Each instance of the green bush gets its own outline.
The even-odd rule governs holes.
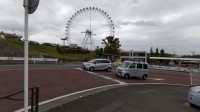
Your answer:
[[[43,44],[44,45],[36,44],[29,44],[29,56],[32,57],[39,57],[43,56],[48,57],[53,57],[66,60],[67,61],[84,61],[86,57],[88,61],[89,60],[95,58],[96,56],[95,52],[91,52],[87,50],[83,50],[79,48],[78,49],[74,49],[64,48],[64,49],[56,47],[57,46],[47,46]],[[18,41],[10,40],[0,39],[1,42],[3,42],[7,43],[12,46],[16,47],[16,48],[21,50],[23,53],[24,49],[24,42],[22,41]],[[65,53],[62,52],[65,51]]]

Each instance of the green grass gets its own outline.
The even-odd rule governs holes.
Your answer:
[[[93,52],[88,53],[90,54],[71,54],[73,53],[63,55],[57,52],[57,51],[56,47],[51,46],[41,45],[30,44],[29,47],[29,56],[32,57],[32,56],[37,57],[43,56],[43,55],[56,58],[60,58],[63,59],[63,58],[67,61],[84,61],[86,57],[89,61],[89,59],[92,59],[96,57],[96,54]],[[16,41],[10,40],[0,39],[0,42],[3,42],[7,43],[12,46],[22,51],[23,53],[24,49],[24,42],[20,41]]]

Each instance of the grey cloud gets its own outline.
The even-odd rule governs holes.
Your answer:
[[[154,21],[148,21],[140,20],[142,21],[137,21],[132,24],[134,24],[140,26],[156,26],[160,24],[160,22]]]
[[[140,21],[131,22],[133,21],[117,21],[116,25],[117,23],[117,26],[125,26],[130,25],[143,26],[156,26],[162,24],[160,22],[156,21],[151,21],[145,20],[147,21],[143,20],[138,20]]]
[[[62,44],[61,38],[65,36],[65,28],[68,21],[71,16],[78,10],[84,7],[94,6],[102,9],[106,11],[110,16],[114,22],[116,30],[115,36],[119,38],[121,42],[123,50],[145,50],[149,51],[149,47],[159,48],[163,48],[167,51],[173,53],[173,50],[180,54],[186,54],[191,52],[191,50],[196,51],[200,54],[199,43],[200,39],[198,38],[200,34],[199,32],[200,28],[200,0],[152,0],[107,0],[72,0],[40,0],[39,6],[35,13],[29,15],[29,36],[33,39],[49,42],[56,42]],[[1,30],[8,31],[12,32],[12,29],[23,34],[24,20],[24,15],[23,0],[0,0],[0,5],[1,9],[0,12],[1,16],[0,21],[1,21],[0,26]],[[81,39],[83,39],[84,34],[79,33],[87,28],[84,23],[86,22],[86,18],[81,18],[80,21],[76,21],[72,30],[76,32],[74,36],[71,40],[81,45]],[[101,21],[103,21],[102,17],[99,21],[95,21],[95,24],[92,29],[97,35],[94,37],[95,43],[101,43],[101,39],[107,35],[103,32],[107,31],[106,24]],[[18,25],[16,24],[14,19],[6,2],[9,1],[11,7],[15,16]]]

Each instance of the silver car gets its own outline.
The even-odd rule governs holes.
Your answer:
[[[83,69],[86,70],[94,71],[95,70],[104,70],[111,71],[111,60],[107,59],[93,59],[87,62],[84,62],[82,66]]]
[[[187,98],[190,104],[195,105],[200,107],[200,84],[199,86],[195,86],[191,87],[188,94],[188,98]]]
[[[131,77],[138,77],[144,79],[145,81],[148,76],[148,64],[143,62],[138,62],[128,61],[124,61],[121,65],[116,68],[116,74],[121,77],[125,77],[123,78],[127,79]]]

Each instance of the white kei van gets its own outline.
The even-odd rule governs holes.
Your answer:
[[[123,77],[123,78],[127,79],[133,77],[138,77],[144,79],[142,80],[146,80],[146,79],[148,76],[148,63],[140,62],[128,61],[124,61],[121,65],[116,68],[116,72],[117,76]]]

